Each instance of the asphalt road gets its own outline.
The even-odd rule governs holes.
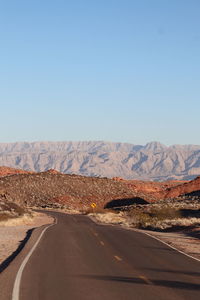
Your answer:
[[[166,246],[158,241],[140,233],[114,226],[98,225],[85,216],[75,215],[66,215],[61,213],[51,212],[50,214],[57,218],[57,224],[47,229],[25,267],[22,275],[20,287],[20,300],[130,300],[150,299],[154,300],[171,299],[193,299],[191,300],[200,299],[200,262],[194,260]]]

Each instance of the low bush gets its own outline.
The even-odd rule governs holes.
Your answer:
[[[89,214],[95,213],[96,214],[105,214],[109,212],[111,212],[117,214],[118,212],[114,210],[101,208],[102,207],[90,208],[92,207],[88,208],[81,213],[88,215]]]
[[[152,207],[145,210],[137,208],[129,212],[128,215],[133,226],[138,228],[145,229],[164,229],[176,226],[185,226],[189,224],[191,225],[194,221],[195,224],[200,223],[200,220],[196,218],[186,219],[182,214],[180,209],[176,209],[171,207]]]
[[[15,203],[11,202],[9,204],[9,210],[14,212],[18,215],[20,216],[24,215],[26,211],[24,211],[26,210]]]
[[[12,217],[8,214],[6,213],[1,213],[0,216],[0,222],[6,221]]]
[[[181,213],[179,209],[175,209],[171,207],[164,207],[160,208],[152,208],[149,213],[150,216],[158,219],[159,220],[172,219],[181,218]]]

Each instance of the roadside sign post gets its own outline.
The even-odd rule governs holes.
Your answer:
[[[92,207],[93,211],[94,214],[94,210],[96,207],[97,206],[96,203],[94,203],[94,202],[89,205]]]

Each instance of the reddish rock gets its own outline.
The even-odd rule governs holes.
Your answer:
[[[62,174],[62,173],[54,169],[50,169],[44,172],[41,173],[57,174]]]
[[[24,170],[12,168],[4,166],[0,166],[0,177],[9,176],[7,175],[22,174],[29,174],[34,172],[29,172]]]
[[[151,181],[131,180],[126,180],[122,178],[116,177],[114,177],[113,180],[121,182],[127,186],[132,190],[139,195],[143,193],[144,198],[151,202],[154,201],[165,198],[165,196],[168,190],[173,187],[180,186],[178,185],[183,184],[187,181],[180,181],[172,180],[174,181],[156,182]]]
[[[165,193],[165,198],[175,198],[179,196],[191,193],[196,191],[200,191],[200,175],[193,180],[179,185],[174,187],[168,188]]]
[[[119,182],[120,181],[125,181],[123,178],[119,177],[113,177],[112,179]]]

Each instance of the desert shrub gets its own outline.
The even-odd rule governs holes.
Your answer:
[[[9,208],[7,209],[10,211],[12,211],[16,213],[17,215],[22,216],[26,212],[24,208],[21,207],[15,203],[10,202],[8,205]]]
[[[4,204],[5,203],[0,203],[0,212],[3,211],[9,210],[8,209],[8,205]]]
[[[172,208],[173,207],[152,207],[145,210],[136,208],[129,212],[129,218],[130,218],[133,225],[134,226],[138,228],[147,229],[153,229],[160,228],[160,229],[164,226],[170,226],[170,222],[173,223],[172,220],[180,220],[182,216],[180,210]]]
[[[135,221],[136,221],[135,223],[136,227],[141,228],[146,228],[153,225],[154,221],[154,219],[148,214],[143,212],[139,212],[136,217]]]
[[[0,213],[0,222],[6,221],[11,218],[13,217],[9,214],[5,212],[6,213]]]
[[[157,208],[152,208],[149,213],[150,216],[159,220],[172,219],[181,218],[181,214],[180,210],[172,208],[173,207],[165,206],[167,207]]]
[[[129,223],[124,217],[124,216],[123,212],[116,213],[115,211],[112,212],[109,210],[102,213],[90,214],[98,221],[107,224],[124,225],[126,226],[130,224]]]
[[[95,213],[96,214],[105,214],[109,212],[112,212],[117,214],[117,211],[108,209],[105,209],[101,207],[92,208],[90,207],[86,209],[81,213],[88,215],[87,214]]]

